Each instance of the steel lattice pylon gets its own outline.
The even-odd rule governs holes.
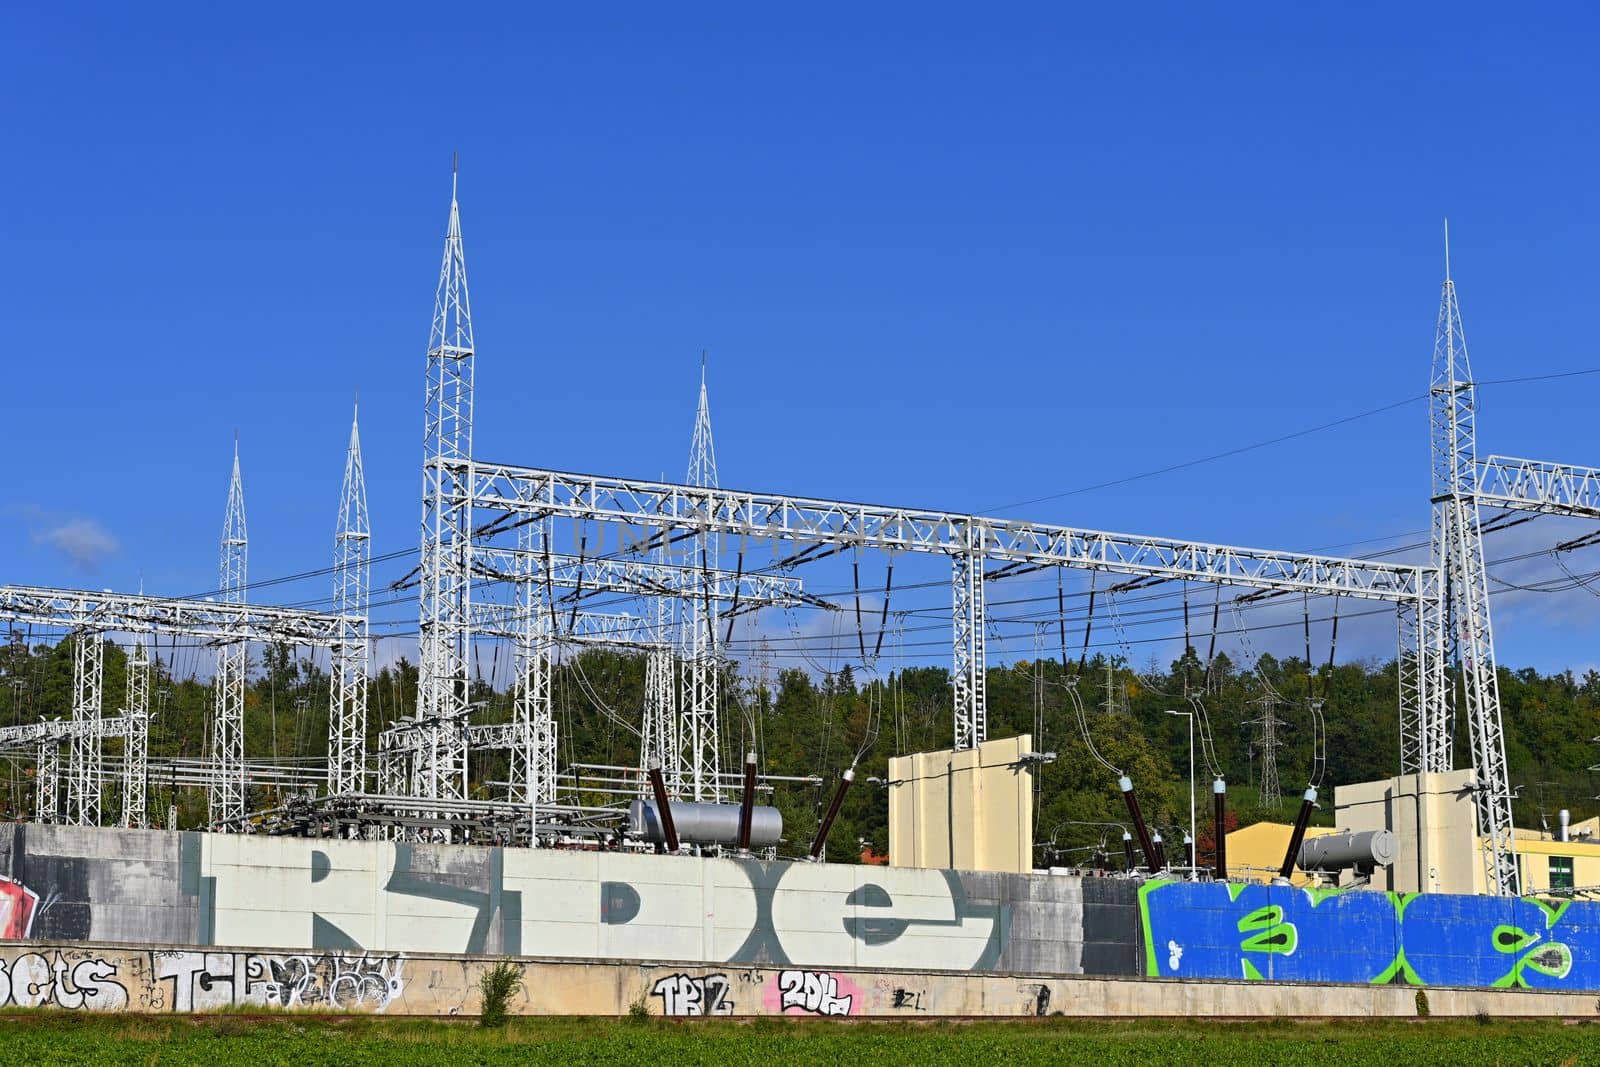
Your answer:
[[[146,797],[148,777],[148,730],[151,681],[151,663],[144,639],[136,635],[127,656],[127,699],[125,711],[129,724],[124,750],[123,808],[121,823],[124,827],[142,828],[148,825]]]
[[[985,592],[982,555],[971,550],[954,554],[952,580],[953,602],[953,661],[954,749],[961,750],[972,748],[986,740],[986,629]]]
[[[685,616],[683,640],[683,683],[681,705],[682,789],[695,802],[719,802],[720,763],[718,717],[720,645],[717,629],[717,608],[707,580],[700,596],[692,598]],[[701,488],[717,488],[718,479],[705,376],[705,362],[702,356],[700,388],[686,483]],[[699,531],[690,539],[686,564],[708,573],[720,566],[720,537],[715,531]]]
[[[1449,667],[1457,667],[1478,783],[1477,802],[1480,833],[1487,839],[1483,851],[1487,892],[1498,895],[1518,895],[1520,888],[1515,852],[1510,789],[1490,618],[1488,592],[1477,497],[1478,480],[1475,433],[1475,393],[1456,293],[1450,273],[1446,233],[1446,269],[1437,324],[1430,388],[1430,422],[1433,503],[1432,552],[1442,576],[1443,595],[1423,602],[1420,643],[1427,698],[1423,715],[1423,768],[1432,772],[1450,769],[1456,687],[1450,684]]]
[[[411,790],[418,797],[464,798],[467,771],[465,733],[468,699],[471,502],[461,494],[455,463],[470,461],[472,450],[474,341],[455,177],[427,356],[421,572],[418,712],[428,737],[421,746]]]
[[[70,823],[81,826],[96,826],[100,823],[103,753],[100,732],[93,727],[101,717],[104,680],[104,642],[98,632],[81,631],[74,638],[74,692],[72,717],[75,724],[83,724],[71,735],[67,818]]]
[[[514,721],[516,740],[510,751],[511,798],[533,806],[530,822],[536,822],[537,806],[555,802],[556,768],[556,727],[552,706],[550,645],[547,638],[548,600],[543,594],[544,587],[530,576],[538,551],[544,547],[544,523],[530,522],[519,528],[519,580],[516,587],[515,614],[519,633],[513,644],[516,685]]]
[[[364,634],[349,634],[331,649],[332,679],[328,784],[331,795],[361,793],[365,787],[368,668],[368,646]],[[366,618],[370,586],[370,527],[357,415],[353,416],[342,485],[334,552],[334,609],[340,616]]]
[[[245,810],[244,723],[244,694],[248,644],[241,639],[220,644],[214,681],[214,708],[210,782],[208,786],[208,821],[219,830],[228,828],[224,825],[243,816]],[[245,597],[248,543],[239,455],[236,441],[221,548],[218,600],[224,604],[243,605]]]

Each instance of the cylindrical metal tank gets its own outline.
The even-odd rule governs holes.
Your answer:
[[[1358,832],[1346,831],[1305,840],[1299,851],[1298,864],[1303,870],[1335,871],[1351,868],[1372,868],[1393,863],[1398,854],[1397,842],[1393,833],[1386,829]]]
[[[732,846],[738,844],[741,804],[715,804],[672,801],[670,812],[677,836],[683,844]],[[782,817],[778,809],[770,806],[752,806],[749,845],[754,848],[776,845],[782,837]],[[652,843],[662,843],[666,838],[655,803],[637,799],[632,802],[629,811],[629,831]]]

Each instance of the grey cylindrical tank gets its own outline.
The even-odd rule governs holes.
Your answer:
[[[1311,838],[1302,844],[1298,859],[1299,866],[1305,870],[1335,871],[1350,868],[1371,868],[1392,863],[1399,852],[1394,834],[1386,829],[1358,832],[1347,831]]]
[[[739,838],[740,804],[716,804],[673,801],[670,809],[675,829],[681,843],[704,845],[737,845]],[[781,840],[783,826],[781,813],[775,806],[753,806],[751,816],[750,846],[754,848],[775,845]],[[665,838],[655,803],[643,800],[633,800],[629,810],[629,831],[652,843],[662,843]]]

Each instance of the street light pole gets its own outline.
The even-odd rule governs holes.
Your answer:
[[[1190,837],[1191,841],[1197,842],[1195,778],[1194,759],[1194,715],[1193,711],[1183,712],[1168,709],[1165,714],[1185,717],[1188,721],[1189,755],[1190,813]],[[1196,872],[1191,869],[1190,878],[1196,877]]]

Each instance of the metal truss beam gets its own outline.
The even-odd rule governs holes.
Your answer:
[[[533,516],[559,515],[611,525],[618,552],[642,551],[662,529],[709,530],[754,540],[867,547],[891,551],[955,555],[971,551],[991,560],[1088,569],[1173,580],[1203,581],[1259,589],[1330,595],[1399,603],[1411,601],[1433,588],[1434,577],[1428,568],[1302,553],[1291,553],[1113,533],[955,513],[900,508],[569,473],[472,461],[451,465],[474,507]]]
[[[211,641],[279,642],[324,648],[358,634],[365,640],[366,622],[362,618],[263,605],[232,604],[208,600],[158,597],[148,595],[10,585],[0,586],[0,619],[48,627],[85,628],[108,632],[189,636]]]
[[[1477,465],[1477,475],[1474,493],[1480,506],[1593,519],[1600,519],[1600,469],[1534,460],[1492,456]]]
[[[473,547],[475,572],[496,578],[524,581],[584,593],[616,593],[683,598],[698,597],[756,607],[808,604],[812,606],[832,608],[832,604],[804,594],[801,579],[790,576],[740,573],[724,570],[621,558],[588,558],[567,554],[480,544]]]

